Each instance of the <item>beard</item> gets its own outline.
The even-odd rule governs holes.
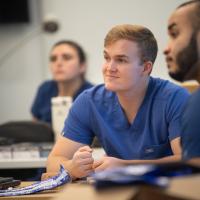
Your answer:
[[[178,81],[183,82],[183,81],[195,79],[196,76],[198,71],[198,48],[197,43],[196,34],[193,33],[189,42],[188,46],[181,51],[179,53],[177,56],[177,67],[178,67],[177,71],[173,72],[169,72],[170,77]]]

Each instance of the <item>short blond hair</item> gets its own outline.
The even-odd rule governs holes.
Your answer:
[[[129,40],[137,43],[140,50],[141,56],[141,60],[142,62],[146,61],[150,61],[153,63],[154,63],[157,55],[158,49],[157,41],[156,40],[152,32],[147,28],[139,25],[123,24],[122,25],[118,25],[113,27],[107,34],[104,40],[104,47],[106,47],[114,43],[119,40],[126,39],[124,40]]]

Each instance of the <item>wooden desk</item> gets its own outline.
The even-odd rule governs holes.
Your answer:
[[[58,195],[60,190],[61,192],[63,188],[64,187],[59,187],[59,188],[52,190],[44,192],[34,194],[26,195],[17,196],[5,197],[0,197],[1,200],[49,200],[53,198],[56,198]],[[33,183],[34,182],[22,182],[20,186],[21,187],[27,186]]]
[[[1,197],[2,200],[58,200],[62,199],[77,200],[132,200],[159,200],[157,199],[166,200],[200,200],[200,174],[195,176],[191,176],[179,178],[175,178],[170,181],[170,185],[166,190],[162,189],[144,186],[138,186],[116,187],[103,190],[97,192],[91,185],[85,184],[81,184],[73,183],[57,189],[43,193],[39,193],[30,195],[17,196],[11,197]],[[23,186],[27,185],[31,183],[22,183],[22,187]]]
[[[18,196],[4,197],[0,197],[3,200],[52,200],[50,199],[58,197],[58,193],[39,193],[41,194],[36,194],[28,195]]]
[[[180,85],[185,88],[191,93],[195,92],[198,88],[199,89],[200,86],[198,82],[194,81],[187,81],[189,82],[184,82]]]
[[[179,178],[175,178],[170,181],[170,187],[164,190],[158,188],[139,186],[141,187],[135,187],[131,186],[125,187],[120,187],[122,188],[117,187],[100,191],[96,191],[93,187],[89,185],[71,184],[67,185],[61,193],[59,193],[57,197],[54,197],[54,200],[66,199],[79,200],[136,200],[156,200],[160,199],[165,200],[200,200],[200,175],[195,175],[197,176],[192,176]]]

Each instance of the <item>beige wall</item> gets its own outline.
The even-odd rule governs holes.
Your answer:
[[[41,32],[39,27],[41,20],[41,11],[40,0],[30,0],[30,6],[31,22],[26,24],[18,24],[0,25],[0,123],[12,120],[30,119],[29,108],[35,92],[35,90],[38,85],[45,76],[44,64],[43,57],[43,41]]]
[[[79,41],[86,50],[88,54],[89,60],[88,78],[95,83],[102,82],[101,70],[101,66],[103,59],[102,53],[103,51],[103,40],[108,30],[114,25],[124,23],[141,24],[150,28],[154,33],[157,39],[158,39],[159,51],[153,72],[153,76],[159,76],[166,79],[169,79],[162,52],[167,40],[167,34],[166,30],[168,15],[180,4],[186,0],[156,0],[152,1],[146,0],[89,0],[57,0],[59,1],[51,0],[43,0],[44,5],[43,16],[56,16],[61,23],[61,30],[54,36],[45,37],[45,46],[47,51],[53,43],[61,38],[73,39],[74,40]]]

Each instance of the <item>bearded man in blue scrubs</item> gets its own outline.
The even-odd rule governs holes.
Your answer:
[[[166,60],[168,65],[169,73],[174,79],[182,82],[188,80],[197,80],[200,84],[200,0],[192,0],[184,3],[179,6],[173,13],[170,17],[168,22],[168,26],[169,42],[164,52],[166,56]],[[183,159],[198,165],[200,165],[200,104],[200,89],[198,89],[190,98],[187,103],[181,122],[181,135],[181,140],[183,152]]]
[[[180,139],[180,117],[182,113],[183,107],[189,95],[186,90],[172,83],[158,78],[154,78],[150,76],[158,51],[156,39],[150,30],[142,26],[139,26],[126,24],[113,27],[106,36],[104,42],[104,61],[103,68],[104,84],[96,86],[83,92],[75,101],[65,122],[62,136],[60,136],[48,158],[47,171],[50,174],[59,170],[59,165],[63,164],[73,178],[79,178],[89,175],[91,172],[129,164],[148,163],[160,163],[180,160],[181,156]],[[92,156],[92,149],[89,147],[95,135],[98,137],[106,153],[106,155],[99,160],[94,160]]]

